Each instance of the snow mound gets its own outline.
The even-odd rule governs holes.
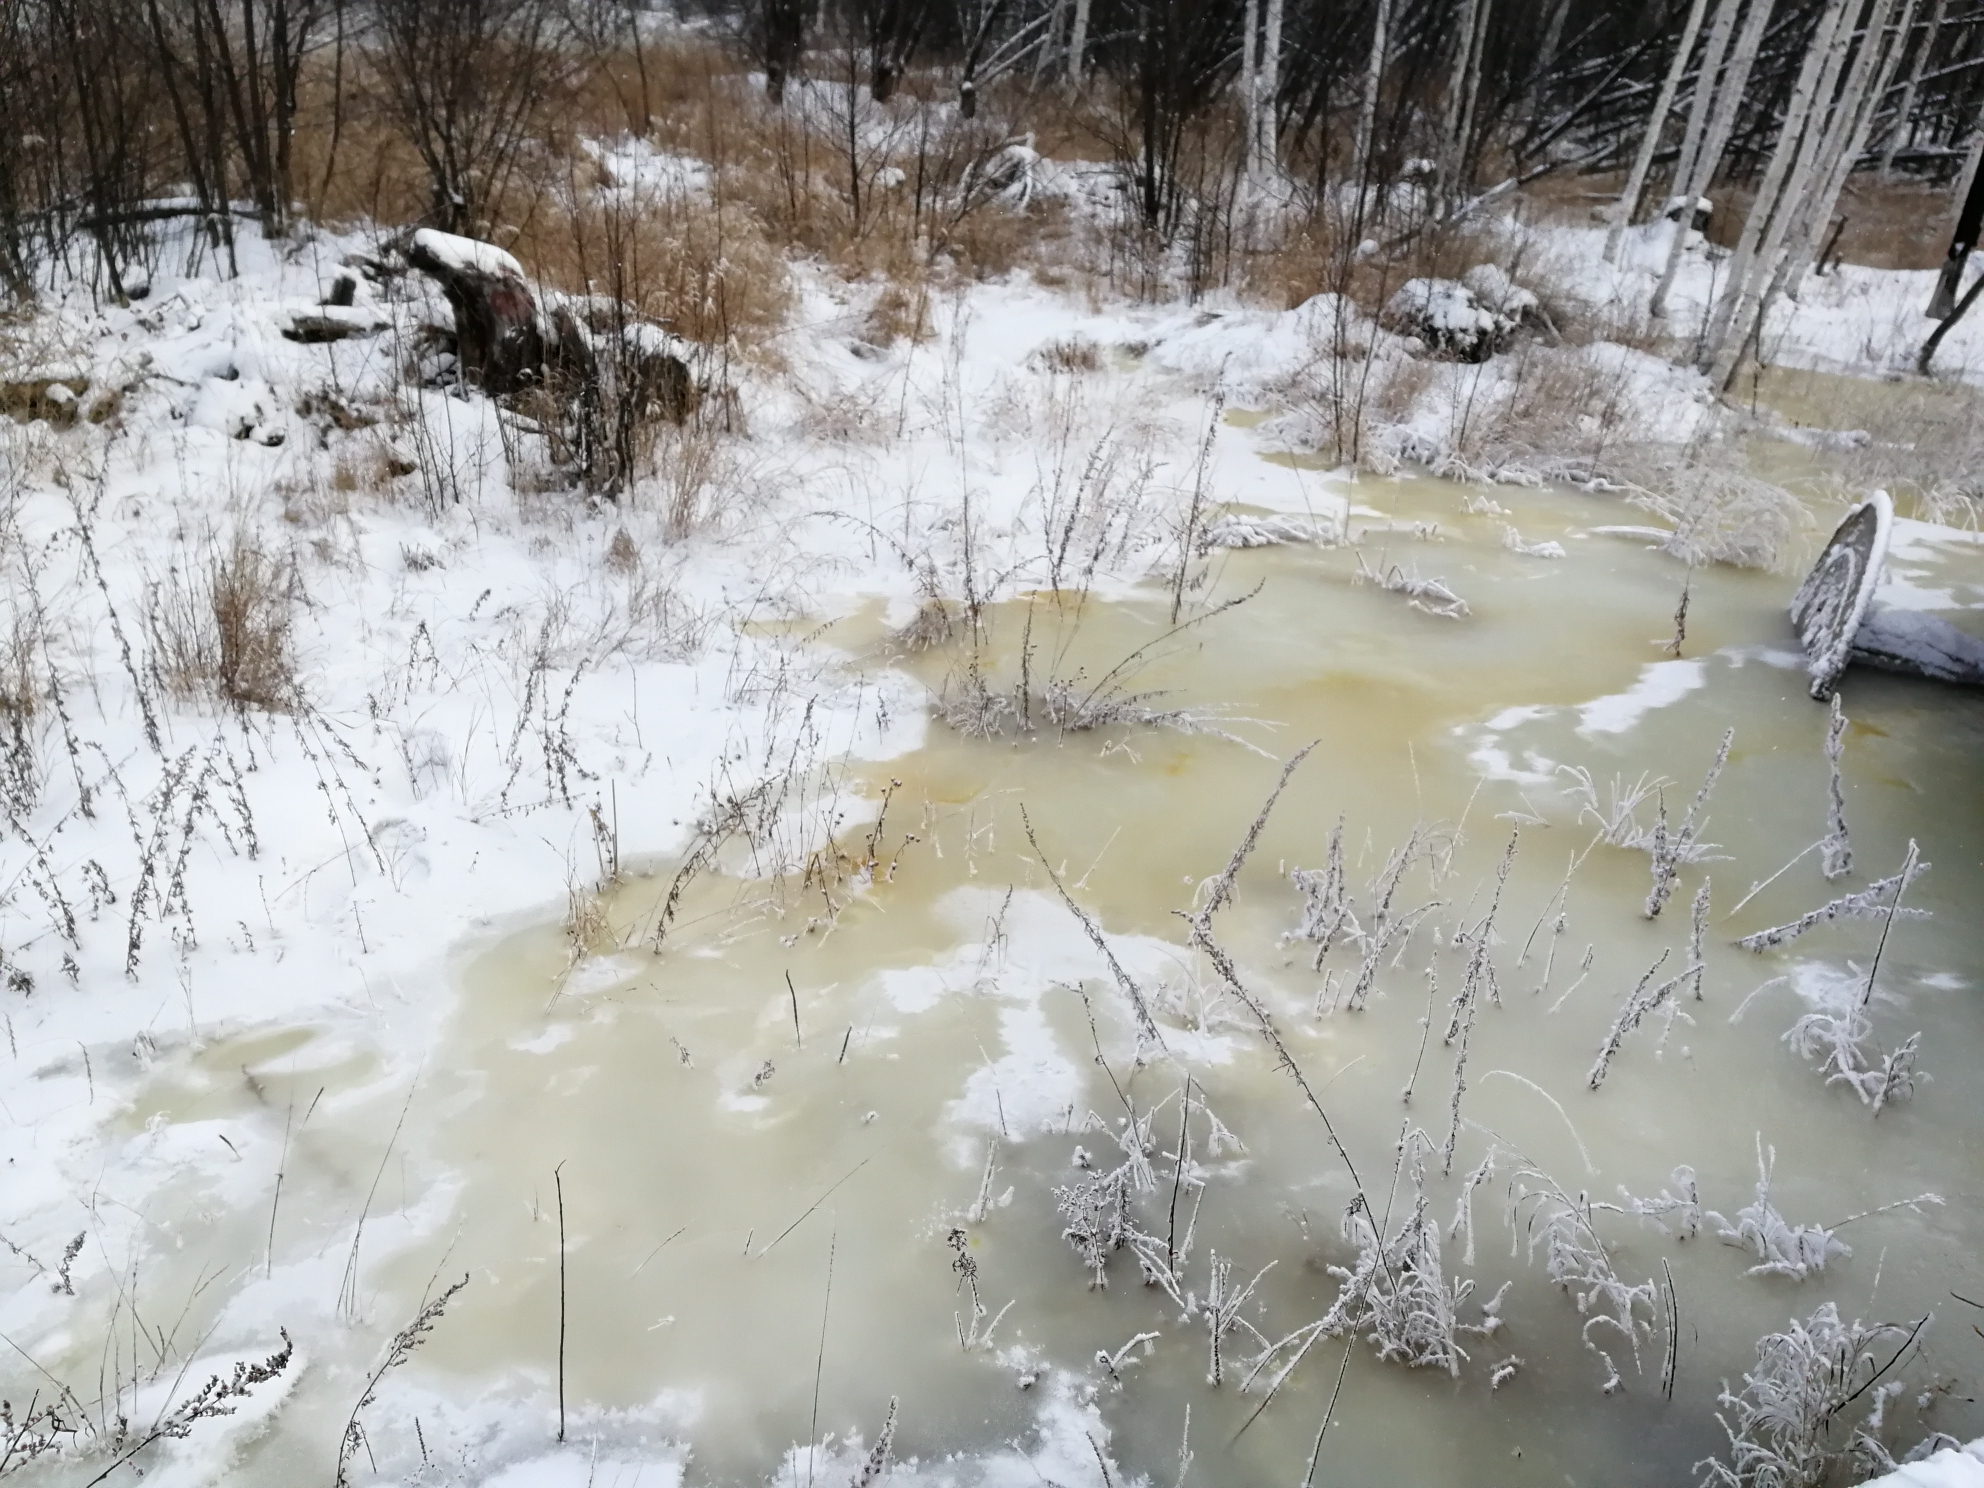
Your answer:
[[[1381,318],[1386,327],[1399,334],[1415,336],[1432,351],[1464,361],[1481,362],[1503,349],[1516,328],[1516,320],[1485,307],[1465,283],[1446,279],[1421,278],[1407,281],[1388,302]]]
[[[1984,1488],[1984,1437],[1963,1446],[1944,1447],[1921,1461],[1903,1464],[1893,1472],[1868,1481],[1866,1488]]]

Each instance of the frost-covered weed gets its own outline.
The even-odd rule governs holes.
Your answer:
[[[1700,1233],[1703,1216],[1695,1170],[1689,1165],[1679,1165],[1672,1170],[1669,1181],[1672,1186],[1649,1198],[1635,1196],[1621,1186],[1619,1190],[1622,1200],[1621,1212],[1632,1214],[1650,1221],[1663,1231],[1680,1240],[1692,1239]]]
[[[1888,1104],[1913,1096],[1917,1082],[1929,1078],[1916,1069],[1921,1033],[1912,1034],[1890,1051],[1883,1051],[1877,1043],[1868,1007],[1860,998],[1858,985],[1844,984],[1832,990],[1823,1004],[1799,1017],[1783,1039],[1804,1061],[1818,1061],[1827,1084],[1847,1084],[1877,1116]]]
[[[1375,584],[1384,591],[1403,595],[1411,607],[1440,618],[1457,619],[1467,618],[1471,612],[1466,602],[1440,579],[1421,577],[1416,570],[1410,573],[1397,564],[1388,564],[1381,570],[1370,569],[1359,552],[1357,582]]]
[[[1445,1278],[1441,1232],[1424,1189],[1424,1158],[1438,1149],[1424,1133],[1414,1128],[1401,1138],[1400,1159],[1409,1190],[1407,1214],[1394,1233],[1386,1234],[1360,1195],[1344,1214],[1343,1235],[1358,1250],[1354,1265],[1327,1268],[1339,1281],[1338,1296],[1316,1327],[1324,1334],[1363,1333],[1381,1360],[1441,1369],[1456,1377],[1468,1355],[1457,1340],[1466,1333],[1483,1334],[1490,1328],[1460,1323],[1457,1311],[1476,1286],[1469,1278]]]
[[[1669,953],[1664,950],[1660,957],[1645,974],[1622,1006],[1600,1047],[1594,1063],[1587,1076],[1588,1088],[1597,1090],[1607,1075],[1611,1061],[1617,1054],[1626,1036],[1635,1030],[1652,1013],[1666,1008],[1670,1021],[1675,1017],[1687,1018],[1676,1006],[1678,989],[1695,978],[1700,972],[1699,964],[1692,965],[1658,985],[1651,985],[1654,977],[1667,960]]]
[[[1525,1236],[1531,1259],[1541,1247],[1547,1276],[1571,1297],[1585,1320],[1580,1329],[1581,1340],[1605,1365],[1604,1393],[1611,1394],[1625,1387],[1622,1375],[1610,1352],[1598,1340],[1607,1336],[1626,1347],[1637,1370],[1642,1343],[1652,1338],[1653,1322],[1640,1316],[1642,1308],[1651,1315],[1658,1301],[1658,1288],[1653,1278],[1634,1285],[1619,1276],[1591,1218],[1596,1207],[1584,1194],[1574,1199],[1544,1172],[1527,1163],[1511,1177],[1508,1205],[1510,1227],[1518,1237]]]
[[[1786,944],[1818,925],[1849,918],[1927,919],[1930,911],[1898,906],[1898,897],[1914,880],[1931,867],[1926,861],[1911,864],[1906,873],[1884,878],[1855,893],[1839,897],[1793,920],[1744,937],[1738,942],[1744,949],[1759,953]]]
[[[1770,1190],[1776,1149],[1765,1149],[1759,1136],[1757,1156],[1759,1174],[1753,1201],[1737,1212],[1733,1225],[1721,1215],[1710,1211],[1722,1242],[1755,1251],[1760,1263],[1749,1268],[1750,1275],[1775,1275],[1799,1281],[1824,1268],[1830,1258],[1851,1256],[1852,1250],[1821,1224],[1790,1224],[1771,1201]]]
[[[1825,1302],[1803,1321],[1792,1320],[1784,1331],[1767,1334],[1756,1343],[1756,1362],[1736,1392],[1723,1383],[1717,1416],[1728,1439],[1727,1460],[1712,1457],[1695,1465],[1701,1488],[1817,1488],[1852,1446],[1845,1431],[1833,1432],[1836,1417],[1894,1363],[1923,1326],[1843,1324],[1835,1303]],[[1877,1413],[1883,1406],[1878,1396],[1869,1406]],[[1894,1344],[1893,1357],[1880,1358]]]

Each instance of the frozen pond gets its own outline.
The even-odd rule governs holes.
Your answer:
[[[1714,1396],[1751,1363],[1755,1338],[1834,1300],[1843,1317],[1930,1325],[1886,1414],[1889,1446],[1984,1429],[1965,1392],[1981,1357],[1961,1295],[1984,1297],[1984,938],[1984,699],[1900,677],[1849,673],[1842,775],[1854,870],[1829,884],[1811,847],[1828,829],[1827,710],[1811,701],[1783,607],[1795,580],[1720,568],[1693,572],[1679,656],[1668,649],[1686,570],[1637,541],[1588,531],[1626,518],[1615,503],[1567,492],[1493,492],[1506,511],[1462,515],[1456,486],[1404,479],[1357,486],[1356,550],[1303,543],[1215,552],[1172,628],[1173,595],[1155,583],[1126,601],[1047,592],[1000,603],[914,651],[871,609],[820,633],[852,673],[911,672],[933,699],[923,746],[880,766],[811,759],[785,784],[780,840],[833,829],[835,845],[769,881],[740,832],[685,878],[670,861],[607,892],[581,958],[557,923],[505,937],[460,961],[458,1011],[412,1087],[379,1079],[375,1052],[298,1028],[163,1061],[128,1120],[253,1122],[290,1135],[278,1212],[265,1186],[188,1180],[181,1198],[204,1240],[164,1253],[147,1285],[178,1303],[222,1256],[268,1257],[224,1284],[340,1288],[369,1326],[344,1358],[324,1346],[235,1482],[327,1481],[374,1343],[460,1275],[471,1280],[366,1415],[357,1478],[432,1481],[483,1413],[515,1412],[548,1440],[560,1345],[560,1190],[567,1430],[617,1483],[668,1436],[691,1443],[690,1482],[847,1481],[894,1399],[900,1481],[1087,1482],[1174,1481],[1187,1423],[1194,1483],[1301,1482],[1332,1397],[1316,1482],[1675,1484],[1722,1443]],[[1467,1358],[1414,1368],[1317,1330],[1358,1256],[1343,1221],[1360,1188],[1391,1241],[1415,1214],[1416,1169]],[[1874,1111],[1785,1041],[1800,1015],[1858,1004],[1884,920],[1845,918],[1758,954],[1734,942],[1899,871],[1913,840],[1927,863],[1881,953],[1869,1014],[1878,1055],[1920,1033],[1916,1088]],[[1776,1151],[1769,1200],[1790,1224],[1838,1226],[1839,1251],[1804,1280],[1748,1273],[1759,1253],[1603,1206],[1673,1190],[1682,1164],[1731,1227],[1756,1196],[1759,1146]],[[1311,742],[1211,928],[1341,1139],[1342,1154],[1187,926],[1294,753]],[[1648,781],[1637,822],[1678,836],[1728,729],[1734,737],[1662,914],[1649,920],[1650,852],[1598,840],[1614,791]],[[1602,1241],[1633,1332],[1599,1326],[1545,1272],[1551,1227]],[[1336,828],[1349,920],[1316,968],[1294,869],[1328,872]],[[1443,618],[1365,578],[1391,572],[1446,584],[1469,614]],[[1589,1077],[1630,995],[1683,979],[1620,1043],[1598,1090]],[[1105,1250],[1102,1288],[1065,1233],[1097,1219],[1147,1238]],[[1155,1025],[1151,1033],[1045,869],[1100,929]],[[1115,705],[1189,718],[1062,729],[1053,721]],[[1215,1387],[1207,1297],[1242,1295],[1220,1334]],[[1133,1153],[1118,1209],[1096,1189]],[[1694,963],[1691,915],[1707,880],[1705,935]]]

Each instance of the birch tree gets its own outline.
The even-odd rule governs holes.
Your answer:
[[[1790,297],[1797,300],[1805,273],[1812,265],[1813,254],[1849,176],[1865,151],[1880,104],[1889,89],[1917,14],[1918,0],[1877,0],[1878,29],[1872,16],[1846,92],[1851,104],[1840,109],[1841,125],[1832,141],[1817,188],[1804,204],[1785,255],[1777,271],[1778,287]],[[1899,10],[1899,25],[1890,36],[1889,27]]]
[[[1524,129],[1534,131],[1539,120],[1543,97],[1543,84],[1555,62],[1569,8],[1569,0],[1555,0],[1547,15],[1539,47],[1531,62],[1519,116]]]
[[[1741,7],[1741,0],[1716,0],[1712,13],[1713,19],[1703,51],[1696,86],[1693,91],[1672,183],[1672,196],[1685,204],[1682,220],[1684,234],[1693,216],[1693,200],[1685,195],[1685,185],[1694,176],[1696,161],[1702,151],[1712,105],[1718,96],[1717,81],[1729,59],[1729,49],[1735,37],[1734,23]]]
[[[1882,156],[1880,175],[1883,182],[1891,181],[1895,156],[1907,139],[1917,96],[1926,66],[1942,26],[1948,0],[1933,0],[1921,45],[1915,55]],[[1906,45],[1908,34],[1904,29],[1902,45]]]
[[[1461,190],[1460,176],[1464,167],[1467,137],[1471,122],[1468,101],[1480,67],[1478,44],[1482,22],[1490,0],[1462,0],[1452,66],[1446,96],[1446,108],[1442,136],[1441,185],[1447,193],[1456,194]]]
[[[1084,76],[1086,47],[1090,15],[1091,0],[1074,0],[1074,13],[1067,53],[1067,80],[1072,84],[1079,84]]]
[[[1353,154],[1353,165],[1359,190],[1360,220],[1362,216],[1363,191],[1368,190],[1374,178],[1373,158],[1376,134],[1375,127],[1388,46],[1388,31],[1393,0],[1375,0],[1375,20],[1356,129]]]
[[[1689,157],[1685,177],[1677,181],[1676,194],[1686,201],[1696,201],[1708,190],[1732,134],[1748,81],[1769,22],[1772,7],[1769,0],[1754,0],[1734,43],[1712,108],[1694,153]],[[1666,302],[1676,276],[1693,215],[1687,212],[1669,244],[1667,258],[1661,279],[1649,305],[1649,314],[1658,319],[1666,314]],[[1728,0],[1731,15],[1739,0]]]
[[[1812,122],[1821,97],[1831,91],[1837,76],[1839,37],[1851,38],[1851,11],[1858,10],[1858,0],[1826,0],[1804,55],[1774,149],[1731,260],[1725,287],[1712,310],[1699,357],[1704,369],[1716,369],[1720,382],[1734,367],[1724,361],[1724,347],[1739,310],[1754,295],[1754,266],[1775,244],[1768,240],[1774,228],[1780,236],[1785,225],[1781,207],[1801,190],[1819,129]]]
[[[1672,62],[1664,78],[1626,184],[1613,210],[1612,222],[1603,251],[1604,262],[1616,263],[1624,234],[1642,191],[1682,77],[1685,72],[1704,14],[1705,0],[1692,0]],[[1704,84],[1710,63],[1704,59],[1703,78]]]
[[[1277,103],[1280,83],[1279,67],[1284,0],[1265,0],[1264,27],[1260,43],[1250,122],[1251,136],[1249,168],[1257,186],[1269,179],[1278,170],[1278,126]]]

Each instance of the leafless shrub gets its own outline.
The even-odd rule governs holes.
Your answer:
[[[0,617],[0,699],[0,797],[17,816],[31,811],[39,794],[35,721],[42,708],[42,681],[37,672],[45,652],[42,619],[38,605],[21,605],[18,595],[33,582],[25,577],[19,589],[12,586]]]
[[[1054,371],[1072,374],[1092,373],[1101,370],[1103,363],[1103,353],[1099,345],[1090,338],[1078,334],[1070,337],[1056,339],[1043,344],[1033,355],[1041,365]]]
[[[1667,521],[1672,529],[1662,549],[1693,567],[1711,562],[1780,572],[1795,557],[1797,541],[1811,519],[1804,506],[1785,490],[1744,474],[1725,462],[1703,463],[1678,455],[1643,462],[1628,476],[1627,500]]]

